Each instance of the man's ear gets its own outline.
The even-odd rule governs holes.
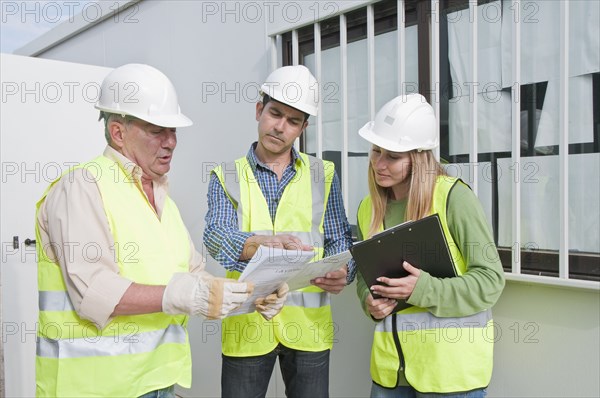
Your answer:
[[[122,148],[124,144],[123,143],[124,139],[125,127],[121,122],[115,121],[114,120],[109,122],[107,127],[111,138],[112,143],[118,148]]]
[[[263,102],[259,101],[256,103],[256,113],[255,118],[256,116],[256,121],[259,121],[261,115],[264,108]]]

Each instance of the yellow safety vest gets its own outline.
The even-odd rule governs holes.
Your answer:
[[[301,153],[296,163],[296,175],[286,187],[278,205],[274,223],[272,222],[267,203],[250,165],[245,157],[219,167],[213,170],[237,212],[240,231],[269,235],[290,234],[319,249],[315,260],[322,258],[324,239],[324,215],[334,173],[334,164]],[[316,286],[312,286],[289,293],[286,303],[280,314],[268,322],[257,312],[249,314],[231,316],[224,319],[222,325],[222,350],[225,355],[239,357],[263,355],[270,352],[280,343],[293,349],[308,351],[321,351],[332,348],[334,327],[331,314],[329,294]],[[238,279],[240,272],[227,271],[227,277]]]
[[[63,276],[59,264],[47,256],[42,244],[37,245],[38,260],[39,322],[36,361],[36,395],[40,397],[75,397],[94,396],[133,397],[178,383],[185,387],[191,387],[191,357],[187,331],[187,316],[174,316],[163,313],[115,317],[104,329],[98,330],[94,324],[79,317],[75,311],[67,293]],[[189,271],[190,248],[188,234],[177,208],[171,199],[167,197],[160,221],[146,198],[120,164],[102,156],[81,166],[95,176],[115,245],[110,254],[115,256],[122,276],[141,284],[164,285],[169,281],[173,273]],[[99,253],[92,242],[69,242],[75,250],[85,250],[91,261],[107,253]],[[56,181],[49,186],[37,205],[37,211]],[[57,255],[70,253],[68,249],[55,247]],[[39,226],[35,225],[37,241],[41,243]]]
[[[491,310],[486,310],[470,316],[449,318],[436,317],[423,308],[413,306],[388,316],[376,325],[371,354],[371,377],[374,382],[384,387],[393,388],[398,385],[398,370],[403,370],[410,385],[420,392],[445,393],[468,391],[485,387],[489,384],[492,372],[494,331]],[[431,214],[438,213],[454,262],[456,271],[459,276],[466,272],[466,264],[449,230],[446,215],[447,198],[452,188],[459,180],[448,176],[441,176],[437,180],[434,192]],[[367,196],[361,203],[358,212],[358,218],[363,236],[367,236],[371,221],[372,209],[371,197]]]

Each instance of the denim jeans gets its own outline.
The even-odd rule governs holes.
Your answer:
[[[148,392],[139,397],[140,398],[175,398],[174,387],[175,386],[171,386],[165,388]]]
[[[294,350],[279,344],[273,351],[265,355],[250,357],[232,357],[223,355],[221,385],[222,398],[261,398],[265,397],[276,359],[279,358],[280,367],[285,385],[285,393],[288,398],[328,397],[329,373],[329,361],[330,351],[310,352]]]
[[[385,388],[373,382],[371,392],[371,398],[484,398],[487,392],[486,388],[474,390],[468,392],[454,393],[423,393],[417,392],[414,388],[407,386],[399,386],[395,388]]]

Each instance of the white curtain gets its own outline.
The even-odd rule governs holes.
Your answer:
[[[358,130],[369,120],[368,111],[368,77],[367,46],[366,39],[347,44],[348,62],[348,120],[349,148],[351,152],[369,152],[369,146],[363,139],[358,136]],[[341,151],[343,139],[341,128],[341,109],[340,50],[338,46],[321,52],[322,70],[321,88],[323,131],[323,145],[324,151]],[[376,111],[385,103],[397,95],[398,77],[397,54],[397,33],[395,31],[375,36],[375,103]],[[407,87],[418,87],[418,77],[417,26],[406,27],[406,51],[406,79]],[[316,132],[313,123],[307,131],[308,152],[316,151]],[[309,54],[304,59],[304,64],[315,74],[315,54]]]
[[[368,72],[367,43],[365,39],[347,44],[348,79],[348,137],[349,151],[354,154],[359,153],[365,156],[352,156],[348,158],[348,176],[341,180],[348,183],[349,197],[346,207],[349,220],[352,224],[356,224],[356,211],[361,199],[368,193],[367,182],[367,169],[370,144],[358,135],[358,130],[369,121],[368,96]],[[323,150],[341,152],[343,141],[341,118],[340,48],[336,47],[322,51],[322,73],[321,86],[323,133]],[[375,36],[375,111],[398,94],[397,32],[394,31]],[[405,52],[406,86],[418,89],[418,38],[416,25],[405,28]],[[306,132],[307,152],[316,152],[316,131],[313,120]],[[315,54],[305,56],[304,64],[315,74]]]
[[[478,81],[476,87],[478,95],[478,141],[480,152],[492,152],[511,151],[511,122],[510,93],[500,89],[512,87],[512,22],[518,13],[521,22],[521,85],[548,81],[543,108],[540,112],[536,147],[557,145],[559,141],[558,128],[558,91],[559,65],[560,1],[530,1],[522,3],[519,13],[514,11],[510,3],[497,1],[478,7]],[[600,71],[600,1],[569,1],[570,21],[569,41],[570,49],[570,120],[569,143],[593,142],[592,74]],[[448,14],[448,38],[450,69],[455,97],[450,103],[449,123],[450,139],[450,154],[466,154],[469,149],[468,123],[469,103],[473,100],[471,90],[473,86],[470,65],[470,21],[468,9]],[[523,123],[522,137],[527,137],[527,124]]]
[[[519,18],[521,30],[521,85],[548,82],[542,109],[537,109],[535,116],[538,127],[535,146],[538,153],[544,153],[545,147],[559,145],[559,129],[560,1],[523,1],[517,13],[511,8],[513,3],[497,1],[478,7],[478,144],[480,152],[511,151],[511,112],[512,98],[509,91],[499,91],[513,86],[512,69],[512,25],[514,18]],[[560,237],[559,204],[559,169],[557,156],[523,157],[520,165],[513,165],[511,159],[502,159],[498,161],[499,184],[499,245],[512,247],[511,191],[513,178],[519,178],[522,199],[521,204],[522,246],[557,251]],[[600,72],[600,1],[573,0],[569,2],[569,143],[593,143],[593,98],[592,73]],[[598,154],[569,155],[569,204],[570,250],[600,253],[600,210],[599,204],[600,184],[599,174],[600,164]],[[450,69],[456,96],[449,101],[450,154],[464,154],[469,152],[469,115],[472,98],[467,90],[471,80],[470,59],[471,55],[469,10],[448,14],[448,37]],[[528,135],[527,111],[521,113],[521,137],[525,140]],[[482,199],[487,215],[490,211],[491,202]],[[489,180],[480,176],[480,187],[487,187]],[[480,194],[488,192],[488,188],[480,189]],[[488,164],[480,165],[480,171]]]
[[[572,77],[569,80],[569,143],[580,143],[593,142],[593,79],[591,74]],[[554,79],[548,82],[544,104],[541,114],[539,124],[535,145],[537,147],[556,145],[559,143],[559,102],[560,98],[559,86],[560,82]]]
[[[511,151],[511,93],[502,92],[502,40],[501,8],[500,1],[477,7],[478,17],[478,81],[473,83],[470,61],[472,51],[470,41],[471,18],[467,9],[451,13],[447,16],[448,26],[448,51],[452,84],[453,97],[449,104],[449,151],[451,155],[469,153],[469,114],[472,101],[478,100],[478,143],[480,152],[492,152]]]
[[[522,2],[519,19],[521,23],[521,84],[527,84],[551,80],[558,80],[559,76],[560,50],[560,1],[539,0]],[[600,72],[600,2],[596,0],[569,0],[569,76],[576,76]],[[502,87],[511,87],[514,83],[511,58],[512,48],[512,24],[516,14],[511,8],[511,2],[503,2],[502,35]]]
[[[518,169],[521,186],[521,246],[545,250],[558,250],[560,241],[559,164],[558,155],[522,159],[521,165],[515,166],[510,159],[498,159],[499,183],[499,246],[513,247],[511,234],[512,226],[510,215],[512,211],[511,203],[512,181]],[[571,251],[600,253],[600,232],[598,226],[600,222],[600,181],[598,177],[600,168],[600,153],[569,155],[569,247]]]
[[[509,93],[494,90],[483,94],[476,94],[478,109],[478,145],[480,153],[510,151],[511,147],[511,97]],[[452,98],[449,103],[449,151],[450,155],[469,153],[469,147],[470,139],[469,135],[470,123],[469,118],[472,99],[469,95]]]

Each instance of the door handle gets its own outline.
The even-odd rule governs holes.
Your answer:
[[[26,245],[24,246],[31,246],[36,244],[36,240],[34,239],[27,238],[22,242]],[[19,249],[19,236],[13,236],[13,249]]]

